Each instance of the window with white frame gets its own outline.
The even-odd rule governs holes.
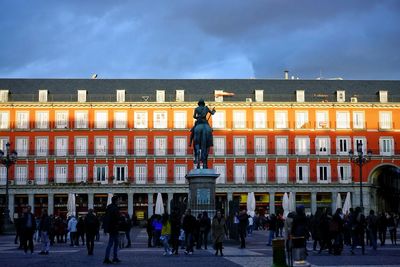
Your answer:
[[[156,90],[156,102],[165,102],[165,90]]]
[[[125,90],[116,90],[116,98],[117,102],[125,102]]]
[[[308,116],[308,111],[297,111],[295,112],[296,120],[296,129],[304,129],[308,128],[308,121],[309,123]]]
[[[157,156],[165,156],[167,153],[167,137],[155,137],[154,140],[154,155]]]
[[[365,154],[367,153],[367,141],[365,137],[353,137],[353,143],[354,147],[353,150],[355,155],[357,155],[357,150],[359,143],[362,147],[362,151],[364,155]]]
[[[349,164],[338,164],[337,169],[338,175],[338,179],[340,183],[350,183],[352,179],[351,174],[351,165]]]
[[[15,127],[18,129],[28,129],[29,127],[29,112],[27,111],[17,111],[16,114],[16,123]]]
[[[88,174],[88,169],[87,165],[75,165],[75,170],[74,168],[75,176],[75,182],[78,183],[83,182],[87,182]],[[97,171],[96,173],[96,168],[95,166],[94,175],[94,182],[101,182],[101,170],[100,168],[98,173]],[[106,177],[107,173],[105,171],[104,173],[104,177]],[[100,180],[97,180],[98,177]],[[104,168],[106,168],[105,165]],[[99,176],[96,175],[100,174],[99,175]],[[103,180],[106,181],[106,180],[107,179]]]
[[[255,164],[255,179],[257,184],[265,184],[267,181],[267,165],[265,164]]]
[[[28,145],[29,147],[29,141],[28,137],[16,137],[16,150],[19,158],[20,157],[26,157],[28,154],[28,149],[29,151]]]
[[[310,139],[307,135],[307,137],[303,136],[296,136],[295,139],[295,147],[296,155],[309,155],[310,153]]]
[[[288,137],[284,136],[277,136],[275,139],[276,143],[275,147],[276,151],[276,155],[287,155],[288,145]]]
[[[167,128],[167,112],[165,111],[154,111],[153,115],[153,119],[154,123],[153,127],[157,129],[163,129]]]
[[[47,165],[35,165],[35,180],[36,184],[41,185],[47,184],[48,180],[48,169]]]
[[[106,156],[107,152],[108,142],[107,137],[95,137],[95,155],[98,156]]]
[[[329,155],[330,153],[330,138],[328,137],[316,137],[315,141],[316,149],[316,154],[319,155]]]
[[[145,164],[137,164],[139,165],[135,165],[135,175],[134,173],[136,184],[146,184],[147,180],[147,165]]]
[[[184,92],[186,91],[182,90],[176,90],[176,101],[178,102],[182,102],[186,101],[184,99]]]
[[[275,169],[276,167],[276,182],[279,184],[287,183],[288,181],[288,165],[286,164],[276,164]]]
[[[177,164],[174,166],[174,170],[175,182],[177,184],[185,184],[186,180],[185,175],[186,177],[187,166],[183,164]]]
[[[365,127],[365,113],[362,111],[354,111],[353,114],[353,128],[356,129],[364,129]]]
[[[115,111],[114,114],[114,128],[119,129],[123,129],[127,128],[127,112],[125,111]]]
[[[288,127],[288,112],[286,111],[275,111],[275,128],[278,129],[287,129]]]
[[[226,141],[225,137],[221,136],[214,136],[213,139],[213,144],[214,156],[224,156],[226,152]]]
[[[254,111],[254,129],[265,129],[267,124],[267,116],[265,111]]]
[[[107,127],[108,121],[108,112],[106,111],[95,111],[95,128],[100,129],[104,129],[109,127]]]
[[[79,90],[77,91],[78,95],[78,102],[86,102],[87,92],[86,90]]]
[[[246,137],[234,137],[234,155],[237,156],[244,156],[246,153]]]
[[[55,128],[60,129],[66,129],[70,127],[68,125],[69,115],[68,111],[55,111]]]
[[[221,110],[218,110],[212,117],[212,125],[213,129],[225,129],[226,127],[225,111]]]
[[[126,156],[127,154],[127,137],[125,136],[118,136],[114,137],[114,152],[115,156]]]
[[[296,182],[299,183],[308,183],[309,179],[309,165],[307,164],[297,164],[296,167]]]
[[[127,165],[115,165],[114,168],[114,181],[112,182],[117,183],[126,182],[128,177],[128,169]]]
[[[9,141],[9,138],[7,137],[0,137],[0,151],[1,149],[4,153],[6,150],[6,145]]]
[[[255,148],[254,148],[256,157],[257,156],[265,156],[267,153],[267,137],[265,136],[255,136],[254,139],[254,144]]]
[[[235,184],[245,184],[246,182],[246,164],[235,164],[234,167],[234,178]]]
[[[317,164],[317,179],[319,183],[329,183],[331,180],[331,175],[330,166],[325,164]]]
[[[7,168],[3,166],[0,166],[0,185],[6,185],[7,179]]]
[[[316,111],[316,128],[319,129],[329,128],[329,115],[328,111]]]
[[[218,178],[216,179],[216,183],[219,184],[225,184],[226,182],[226,165],[224,164],[214,164],[213,167],[215,169],[216,173],[220,174]]]
[[[8,102],[9,94],[9,90],[0,90],[0,102]]]
[[[182,136],[175,136],[174,139],[174,154],[177,156],[186,156],[187,138],[188,137]]]
[[[155,183],[158,184],[165,184],[167,179],[167,165],[155,165],[154,168]]]
[[[18,185],[24,185],[27,183],[28,175],[28,167],[26,166],[16,165],[15,168],[15,183]]]
[[[39,90],[39,102],[47,102],[48,100],[48,90]]]
[[[390,156],[394,155],[394,141],[392,137],[380,137],[379,141],[380,151],[380,155],[385,156]]]
[[[88,112],[86,111],[76,111],[75,114],[75,128],[79,129],[83,129],[88,128]]]
[[[36,156],[40,157],[47,156],[48,152],[48,137],[36,137]]]
[[[95,165],[94,168],[94,176],[95,182],[104,183],[108,183],[108,166],[106,165]]]
[[[145,137],[135,137],[135,143],[134,152],[136,156],[146,156],[147,154],[147,138]]]
[[[0,112],[0,129],[9,129],[9,123],[10,125],[9,116],[9,112]]]
[[[184,129],[186,128],[187,118],[187,112],[185,111],[175,111],[174,114],[174,128],[177,129]]]
[[[148,115],[147,111],[138,111],[134,112],[134,128],[140,129],[144,129],[148,128]]]
[[[245,129],[246,127],[246,111],[245,111],[239,110],[241,111],[233,111],[233,128],[236,129]]]
[[[49,127],[49,112],[47,111],[37,111],[36,114],[36,128],[41,129],[48,129]]]
[[[55,165],[54,171],[55,177],[54,175],[55,183],[67,183],[68,167],[67,165]]]
[[[348,153],[351,148],[351,138],[349,137],[337,137],[336,140],[336,154],[341,155],[349,156],[348,155]]]
[[[78,156],[86,156],[87,154],[88,145],[88,141],[87,137],[75,137],[75,155]]]
[[[55,155],[58,157],[63,157],[67,156],[68,152],[68,137],[55,137]]]
[[[224,92],[223,90],[214,90],[214,101],[217,102],[223,102],[223,98]]]
[[[379,128],[382,129],[392,129],[392,112],[390,111],[380,111],[379,114]]]
[[[296,102],[305,102],[305,91],[303,90],[296,90]]]
[[[350,112],[346,111],[337,111],[336,114],[336,128],[339,129],[349,129],[350,127]]]
[[[263,102],[264,100],[264,90],[255,90],[255,101],[258,102]]]

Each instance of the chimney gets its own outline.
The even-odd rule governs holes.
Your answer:
[[[287,80],[289,79],[289,72],[290,71],[286,70],[284,72],[284,79]]]

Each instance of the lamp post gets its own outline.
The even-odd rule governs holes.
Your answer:
[[[359,178],[360,184],[359,182],[360,190],[360,207],[363,213],[364,210],[363,203],[363,197],[362,178],[362,166],[371,160],[372,151],[370,150],[367,151],[367,155],[364,154],[363,151],[362,147],[362,143],[357,143],[357,153],[356,156],[352,150],[349,151],[349,156],[351,161],[359,166]]]
[[[9,141],[6,145],[6,153],[1,150],[0,151],[0,161],[6,168],[6,203],[3,219],[3,233],[7,232],[12,231],[12,226],[9,214],[9,195],[8,191],[9,183],[8,179],[9,179],[9,167],[16,163],[17,157],[17,152],[14,150],[10,152],[10,145]]]

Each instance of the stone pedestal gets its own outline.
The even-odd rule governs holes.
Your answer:
[[[216,180],[220,174],[216,173],[215,169],[193,169],[185,176],[189,183],[188,206],[191,210],[192,215],[196,217],[200,213],[207,210],[209,218],[213,218],[215,214],[215,190]]]

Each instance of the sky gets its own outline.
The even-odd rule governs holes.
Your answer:
[[[95,73],[100,78],[136,78],[199,79],[233,78],[282,79],[284,70],[288,70],[291,77],[303,79],[332,78],[371,80],[400,80],[400,0],[219,0],[209,1],[180,0],[147,1],[97,0],[57,0],[0,0],[0,78],[89,78]]]

